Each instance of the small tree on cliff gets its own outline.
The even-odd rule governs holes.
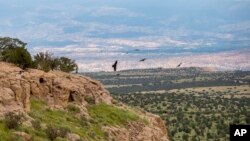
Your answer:
[[[60,63],[60,70],[65,72],[69,72],[76,71],[77,72],[78,71],[78,67],[74,60],[64,57],[60,57],[59,61]]]
[[[47,72],[52,69],[52,70],[57,68],[59,65],[59,63],[55,60],[58,60],[53,58],[53,54],[48,52],[40,52],[34,56],[34,61],[38,69],[42,70],[46,72]]]
[[[0,37],[0,53],[6,49],[13,48],[24,47],[28,44],[26,43],[25,43],[20,40],[16,38],[4,37]]]
[[[78,71],[78,69],[77,65],[74,60],[70,59],[66,57],[62,57],[58,58],[57,57],[53,57],[53,54],[48,52],[42,53],[44,52],[41,52],[34,56],[34,60],[37,65],[37,68],[47,72],[50,70],[60,70],[66,72]]]
[[[18,39],[6,37],[2,38],[0,38],[0,60],[3,61],[15,64],[23,69],[30,67],[33,67],[33,64],[32,59],[30,54],[25,47],[27,44]]]
[[[74,60],[70,59],[66,57],[61,57],[59,58],[55,57],[54,58],[52,53],[46,52],[45,53],[41,52],[35,55],[34,58],[34,62],[30,54],[25,47],[27,44],[16,38],[5,37],[1,38],[0,36],[0,61],[3,61],[15,64],[20,67],[24,69],[30,67],[32,67],[43,70],[47,72],[50,70],[60,70],[66,72],[78,71],[78,67]]]

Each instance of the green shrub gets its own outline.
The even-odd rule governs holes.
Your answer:
[[[20,126],[22,118],[23,118],[23,115],[21,114],[16,114],[12,112],[8,112],[10,113],[5,114],[5,118],[4,120],[5,124],[8,129],[16,129]]]
[[[80,119],[80,124],[84,127],[89,126],[89,124],[90,124],[88,120],[85,116],[82,116],[80,117],[81,121]]]
[[[118,105],[119,102],[117,100],[113,99],[111,100],[112,104],[117,105]]]
[[[53,54],[48,52],[42,53],[44,52],[40,52],[34,56],[34,61],[36,64],[38,69],[42,70],[46,72],[50,71],[50,70],[57,67],[55,63],[57,62],[53,60],[55,60],[52,56]],[[53,65],[53,68],[52,67]]]
[[[46,129],[45,131],[49,139],[53,141],[54,140],[58,137],[65,138],[66,136],[70,131],[71,130],[65,127],[57,127],[53,125],[49,124]]]
[[[80,112],[80,108],[72,104],[68,104],[67,108],[69,112],[75,113],[79,113]]]
[[[107,141],[109,138],[109,133],[108,132],[104,132],[104,137]]]
[[[32,59],[30,54],[27,50],[26,48],[22,47],[20,48],[11,48],[7,49],[2,52],[2,60],[7,62],[12,63],[18,66],[23,69],[25,69],[29,67],[32,67],[33,65]]]
[[[33,62],[30,54],[25,47],[27,44],[18,39],[14,38],[4,37],[2,38],[0,38],[0,60],[3,61],[15,64],[20,67],[24,69],[29,67],[33,67]]]
[[[32,127],[36,130],[40,130],[41,128],[41,122],[38,120],[32,120],[31,123],[32,123]]]
[[[92,138],[96,138],[96,133],[92,131],[91,131],[87,134]]]
[[[65,127],[59,127],[58,130],[58,136],[64,138],[65,138],[70,131],[71,130]]]
[[[51,125],[48,125],[45,131],[49,139],[53,141],[54,140],[58,137],[58,129],[50,124]]]
[[[85,96],[84,98],[86,102],[87,100],[88,104],[95,104],[95,98],[91,96]]]
[[[78,71],[78,67],[74,60],[70,59],[66,57],[59,57],[61,58],[55,57],[54,58],[53,53],[45,52],[40,52],[34,56],[34,61],[36,64],[38,69],[40,69],[46,72],[50,71],[51,70],[60,70],[66,72]]]
[[[76,71],[77,74],[78,69],[77,65],[74,60],[70,59],[66,57],[60,57],[59,60],[59,67],[61,71],[68,72]]]
[[[70,59],[66,57],[62,57],[58,58],[59,57],[53,57],[53,53],[45,52],[46,53],[41,52],[35,55],[34,58],[34,62],[30,54],[25,47],[27,44],[18,39],[14,38],[4,37],[0,37],[0,61],[3,61],[15,64],[23,69],[29,68],[35,68],[40,69],[46,72],[50,71],[51,70],[60,70],[66,72],[70,72],[75,71],[77,74],[78,70],[78,67],[74,60]]]

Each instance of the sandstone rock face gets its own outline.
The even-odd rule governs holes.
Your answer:
[[[103,102],[112,105],[112,98],[107,90],[100,83],[89,78],[84,76],[73,74],[65,73],[58,71],[51,71],[47,73],[42,71],[33,69],[23,70],[11,64],[0,62],[0,117],[3,117],[4,114],[8,112],[20,112],[25,113],[30,111],[30,97],[33,96],[41,99],[47,102],[48,105],[52,108],[62,108],[66,107],[69,103],[76,104],[80,107],[82,114],[88,116],[88,112],[86,107],[89,102],[97,104]],[[141,117],[145,118],[149,121],[149,125],[145,125],[140,123],[128,123],[128,128],[110,127],[102,127],[107,133],[110,140],[129,141],[167,141],[167,133],[165,125],[163,121],[158,116],[144,112],[137,112]],[[77,138],[77,134],[73,136]]]
[[[2,110],[0,114],[2,115],[14,109],[18,111],[24,112],[28,112],[30,109],[30,103],[29,99],[31,95],[35,96],[48,102],[51,107],[56,107],[58,108],[67,106],[68,103],[76,103],[85,108],[88,103],[86,97],[93,99],[95,103],[105,102],[106,103],[111,104],[112,97],[110,96],[108,91],[104,89],[102,85],[98,82],[86,77],[80,75],[76,75],[65,73],[58,71],[52,71],[47,73],[39,70],[31,69],[25,71],[11,64],[1,62],[0,65],[0,106],[6,106],[10,105],[14,108],[0,108],[1,109],[5,109],[5,111]]]

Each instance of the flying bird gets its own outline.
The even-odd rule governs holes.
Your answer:
[[[181,63],[177,65],[177,68],[181,66],[183,64]]]
[[[114,70],[115,72],[117,68],[117,65],[118,61],[116,60],[114,64],[112,66]]]
[[[146,60],[146,58],[144,58],[139,61],[142,62]]]

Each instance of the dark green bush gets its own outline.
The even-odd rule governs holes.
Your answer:
[[[80,112],[80,108],[72,104],[68,104],[67,108],[69,112],[75,113],[79,113]]]
[[[29,67],[33,67],[33,64],[31,56],[29,52],[23,47],[19,48],[13,48],[7,49],[2,52],[2,61],[3,61],[15,64],[16,65],[23,69],[25,69]]]
[[[65,127],[59,127],[58,132],[58,136],[64,138],[65,138],[70,131],[71,130]]]
[[[16,129],[21,125],[21,121],[23,117],[23,115],[21,114],[16,114],[12,112],[8,112],[10,113],[5,114],[5,118],[4,120],[5,124],[8,129]]]
[[[4,38],[0,38],[0,60],[3,61],[15,64],[23,69],[30,67],[33,67],[34,65],[30,54],[25,47],[27,44],[18,39],[6,37],[2,37]]]
[[[34,58],[34,62],[30,54],[25,47],[27,44],[18,39],[14,38],[6,37],[1,38],[0,36],[0,61],[3,61],[15,64],[23,69],[30,68],[36,68],[44,71],[47,72],[51,70],[60,70],[66,72],[70,72],[75,71],[77,74],[78,70],[78,67],[74,60],[70,59],[66,57],[62,57],[58,58],[59,57],[53,57],[53,53],[45,52],[46,53],[41,52],[35,55]]]
[[[45,131],[49,139],[53,141],[54,140],[58,137],[58,128],[54,127],[56,126],[48,125]]]
[[[94,97],[90,96],[85,96],[84,98],[86,102],[87,100],[88,104],[95,104],[95,100]]]
[[[34,56],[34,61],[36,64],[38,69],[42,70],[46,72],[50,71],[52,68],[52,70],[57,68],[58,67],[58,63],[56,63],[56,59],[51,56],[54,54],[47,52],[40,52]]]
[[[45,131],[49,139],[53,141],[54,140],[58,137],[65,138],[66,136],[70,131],[71,130],[65,127],[57,127],[53,125],[49,124],[51,125],[48,125]]]
[[[65,72],[69,72],[76,71],[76,73],[78,69],[77,65],[74,60],[70,59],[66,57],[62,57],[58,58],[57,57],[53,57],[53,53],[45,52],[40,52],[34,56],[34,61],[37,66],[37,68],[42,70],[46,72],[50,71],[51,70],[60,70]]]
[[[41,128],[41,122],[38,120],[33,120],[32,122],[31,120],[32,127],[36,130],[40,130]]]
[[[90,125],[89,121],[88,120],[85,116],[82,116],[80,117],[81,121],[80,119],[80,124],[84,127],[86,127]]]
[[[76,71],[77,74],[78,69],[77,65],[74,60],[70,59],[66,57],[60,57],[59,60],[59,67],[61,71],[68,72]]]
[[[113,99],[111,100],[112,104],[117,105],[119,102],[117,100]]]

